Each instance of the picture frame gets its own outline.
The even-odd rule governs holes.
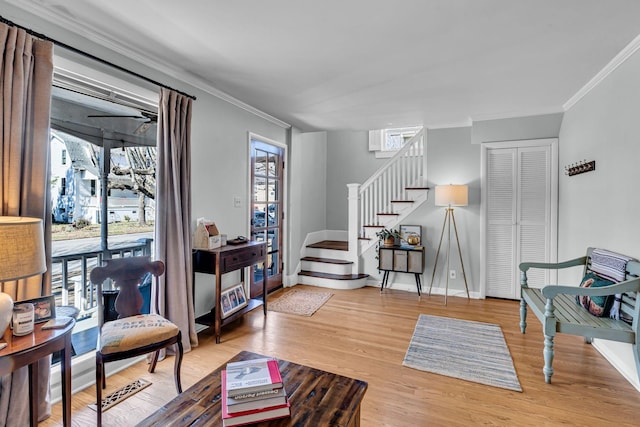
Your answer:
[[[21,301],[17,303],[29,303],[33,304],[34,308],[34,323],[41,323],[47,321],[56,317],[55,312],[55,295],[45,296]]]
[[[248,302],[243,283],[239,283],[224,290],[221,294],[221,310],[222,318],[225,318],[247,306]]]
[[[416,234],[418,237],[418,241],[417,245],[422,245],[422,229],[421,225],[400,225],[400,233],[402,237],[401,241],[401,245],[405,245],[416,246],[416,244],[412,245],[407,242],[406,237],[412,234]]]

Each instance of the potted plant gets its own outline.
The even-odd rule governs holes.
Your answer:
[[[378,248],[382,244],[385,246],[391,246],[395,245],[396,239],[401,239],[402,237],[400,233],[397,229],[390,229],[385,228],[375,233],[378,238]]]

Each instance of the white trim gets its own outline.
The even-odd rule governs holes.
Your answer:
[[[633,360],[632,350],[630,344],[616,342],[600,339],[594,339],[592,344],[595,349],[619,372],[636,390],[640,391],[640,384]],[[629,347],[628,355],[631,363],[625,361],[621,355],[619,348],[615,350],[611,348],[612,343],[615,347],[621,346]]]
[[[575,104],[603,81],[607,77],[637,51],[640,47],[640,35],[639,35],[624,48],[597,74],[574,95],[563,105],[564,110],[566,111],[573,107]]]
[[[192,86],[270,122],[286,129],[291,128],[291,125],[241,101],[226,93],[214,87],[204,80],[193,75],[185,70],[163,62],[159,62],[152,57],[130,48],[119,43],[112,38],[81,22],[69,18],[73,15],[57,13],[34,2],[27,2],[12,0],[6,0],[10,3],[19,8],[44,19],[51,23],[55,23],[64,28],[68,29],[73,28],[72,32],[77,35],[109,49],[151,69],[157,70],[167,75]]]

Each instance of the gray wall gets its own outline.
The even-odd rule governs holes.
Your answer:
[[[640,201],[636,185],[640,180],[640,169],[637,164],[640,157],[640,129],[637,124],[640,113],[640,52],[635,53],[565,113],[560,133],[559,156],[560,165],[559,200],[559,257],[563,260],[583,255],[587,246],[600,247],[640,258],[640,247],[635,239],[640,233],[640,224],[637,213],[640,209]],[[594,344],[625,377],[640,390],[631,345],[606,341],[596,340]],[[563,174],[565,166],[587,159],[596,161],[596,171],[570,177]],[[578,284],[580,279],[580,271],[559,274],[559,283]]]
[[[327,175],[326,188],[327,196],[326,200],[327,224],[327,230],[346,230],[348,209],[347,198],[348,194],[346,185],[350,183],[362,183],[367,179],[380,167],[385,163],[386,159],[375,159],[375,152],[370,152],[368,148],[368,131],[329,131],[327,135]]]
[[[472,134],[472,143],[476,144],[486,142],[508,141],[534,139],[557,138],[559,133],[562,121],[563,113],[548,114],[522,117],[477,121],[473,121]]]
[[[288,215],[288,236],[290,249],[285,267],[288,274],[296,273],[300,257],[300,251],[307,234],[314,231],[327,229],[326,212],[327,138],[326,132],[301,133],[294,129],[292,137],[288,175],[289,182]]]

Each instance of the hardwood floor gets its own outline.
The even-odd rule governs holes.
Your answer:
[[[367,381],[369,386],[362,405],[362,426],[446,426],[495,425],[501,426],[610,425],[626,426],[637,425],[640,412],[640,394],[594,349],[579,337],[559,335],[556,339],[555,373],[551,385],[545,384],[542,372],[542,335],[540,323],[531,313],[526,335],[519,332],[519,302],[493,299],[469,301],[465,298],[449,297],[445,308],[442,296],[417,298],[417,294],[386,289],[382,295],[378,288],[368,287],[349,291],[331,290],[334,294],[322,308],[310,317],[271,312],[264,318],[261,310],[256,310],[223,329],[222,342],[216,345],[212,334],[200,333],[200,346],[184,356],[182,372],[184,390],[241,350],[249,350]],[[419,313],[501,324],[523,391],[515,392],[410,369],[401,365]],[[132,426],[176,396],[172,375],[173,359],[169,358],[159,363],[155,374],[148,374],[145,362],[107,378],[108,393],[138,378],[148,379],[154,384],[103,413],[103,426]],[[73,426],[95,425],[95,412],[86,406],[95,399],[94,387],[73,395]],[[51,418],[41,423],[44,427],[61,425],[61,407],[55,404]],[[327,289],[298,285],[294,288],[321,292]],[[276,298],[286,290],[270,295],[270,299]]]

